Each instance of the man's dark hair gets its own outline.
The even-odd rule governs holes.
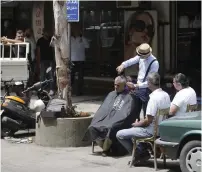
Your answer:
[[[46,28],[44,28],[42,29],[43,33],[47,32],[46,33],[50,32],[50,29]]]
[[[185,88],[189,86],[189,80],[184,74],[180,73],[176,74],[174,78],[176,80],[174,81],[181,84],[183,88]]]
[[[22,34],[25,33],[21,30],[17,30],[16,34]]]

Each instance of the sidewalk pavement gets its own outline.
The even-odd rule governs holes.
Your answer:
[[[103,157],[99,155],[91,155],[91,147],[65,148],[54,148],[37,146],[35,143],[27,144],[22,143],[22,144],[11,143],[5,140],[1,140],[1,164],[2,172],[64,172],[69,172],[73,171],[80,172],[138,172],[149,172],[154,171],[153,164],[153,160],[146,162],[142,166],[129,168],[127,164],[130,159],[130,156],[116,158],[114,157]],[[158,161],[159,172],[180,172],[178,162],[174,161],[167,161],[167,168],[163,170],[163,164],[162,159]],[[96,147],[95,151],[100,151],[99,147]]]

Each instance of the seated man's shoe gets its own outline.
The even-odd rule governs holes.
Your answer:
[[[150,153],[148,151],[146,152],[141,155],[140,156],[140,161],[146,161],[150,159],[151,157]]]
[[[106,138],[103,143],[103,149],[102,156],[106,157],[106,156],[110,155],[110,150],[112,143],[112,141],[108,138]]]
[[[113,156],[113,153],[110,148],[108,151],[103,151],[102,154],[103,157],[109,156]]]
[[[136,157],[135,156],[135,161],[133,161],[133,165],[135,166],[139,165],[139,164],[144,162],[150,159],[151,157],[150,153],[147,151],[141,154]]]
[[[103,151],[105,152],[109,150],[112,144],[112,141],[108,138],[106,138],[103,144]]]
[[[108,155],[106,151],[103,151],[102,154],[103,157],[106,157]]]

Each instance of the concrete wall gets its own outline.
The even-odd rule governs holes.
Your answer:
[[[168,1],[152,1],[152,9],[157,10],[158,12],[158,20],[160,20],[166,22],[170,22],[170,2]],[[164,64],[165,68],[164,72],[168,72],[170,69],[170,25],[163,26],[165,27],[164,34],[164,57],[161,58],[164,58]],[[161,43],[157,44],[160,45],[160,44]]]

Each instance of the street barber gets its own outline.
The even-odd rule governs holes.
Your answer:
[[[159,66],[159,64],[156,57],[152,54],[152,48],[147,43],[143,43],[138,47],[136,49],[137,55],[134,57],[126,61],[125,61],[119,66],[116,69],[118,72],[119,73],[123,72],[124,69],[135,64],[139,64],[139,70],[137,79],[137,83],[129,82],[127,82],[127,86],[131,89],[132,89],[136,92],[134,92],[136,100],[136,106],[138,106],[138,115],[140,116],[141,109],[143,108],[144,114],[144,118],[146,115],[146,109],[149,98],[150,90],[149,92],[147,78],[148,74],[154,72],[158,72]]]

